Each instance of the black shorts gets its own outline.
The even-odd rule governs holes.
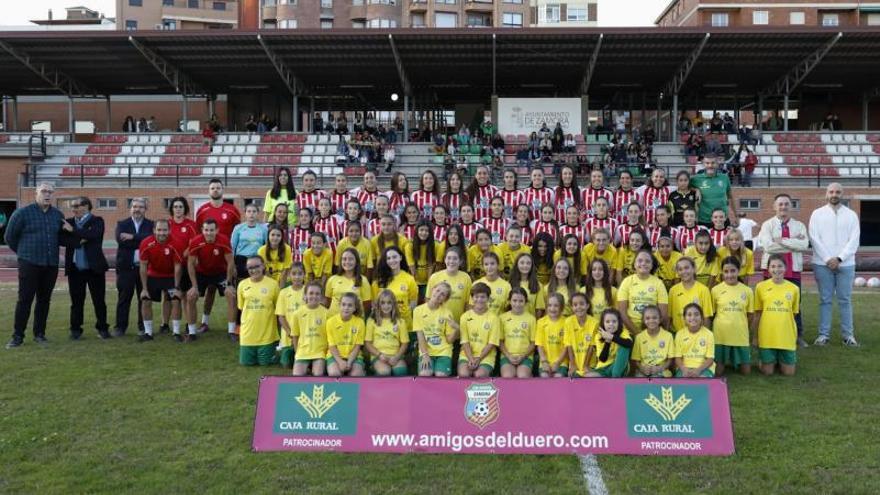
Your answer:
[[[148,277],[147,280],[147,287],[146,287],[150,300],[154,302],[161,302],[164,294],[166,300],[172,300],[173,298],[171,294],[175,287],[173,277],[165,278],[160,278]]]
[[[189,276],[188,272],[185,268],[181,273],[180,288],[181,293],[185,294],[192,287],[192,283]]]
[[[207,288],[211,286],[216,287],[219,296],[223,297],[227,286],[226,274],[208,275],[197,273],[196,275],[199,292],[199,296],[204,296]]]
[[[234,262],[236,269],[236,273],[239,280],[243,280],[249,277],[249,274],[246,265],[248,257],[244,256],[236,255],[234,258]]]

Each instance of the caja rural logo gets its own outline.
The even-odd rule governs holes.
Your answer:
[[[355,435],[357,427],[359,384],[353,383],[325,383],[321,384],[299,383],[281,383],[278,387],[278,395],[274,426],[275,433],[284,434],[299,434],[340,435]]]
[[[704,438],[712,436],[712,421],[708,385],[669,385],[638,384],[640,385],[626,385],[626,400],[629,437],[682,438]]]
[[[472,384],[465,391],[466,399],[464,410],[465,419],[472,424],[482,429],[496,421],[500,414],[499,390],[493,383],[485,383],[481,384]]]

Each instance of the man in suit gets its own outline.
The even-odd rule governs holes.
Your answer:
[[[83,332],[83,312],[87,289],[91,296],[97,321],[96,328],[101,339],[109,339],[105,295],[105,275],[108,267],[102,248],[105,226],[102,218],[92,215],[92,203],[88,197],[80,197],[73,200],[71,205],[74,210],[74,217],[66,219],[67,223],[73,227],[73,232],[63,232],[63,242],[65,246],[65,274],[68,278],[71,300],[70,323],[70,340],[79,340]]]
[[[127,330],[131,303],[134,296],[141,293],[143,289],[139,275],[139,247],[142,241],[151,235],[153,231],[153,222],[145,218],[146,206],[146,200],[142,198],[132,198],[130,206],[130,218],[118,222],[115,234],[118,246],[116,261],[118,300],[116,310],[116,324],[114,336],[119,337],[124,336]],[[138,297],[138,327],[142,332],[143,322],[140,301]]]

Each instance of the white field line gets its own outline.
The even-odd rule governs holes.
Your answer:
[[[608,491],[603,479],[600,467],[595,456],[591,454],[587,455],[582,455],[578,456],[580,461],[583,476],[587,489],[588,495],[608,495]]]

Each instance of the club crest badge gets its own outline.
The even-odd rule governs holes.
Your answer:
[[[482,383],[480,384],[472,384],[465,391],[467,399],[465,405],[464,412],[465,420],[481,429],[497,421],[500,415],[499,389],[492,383]]]

